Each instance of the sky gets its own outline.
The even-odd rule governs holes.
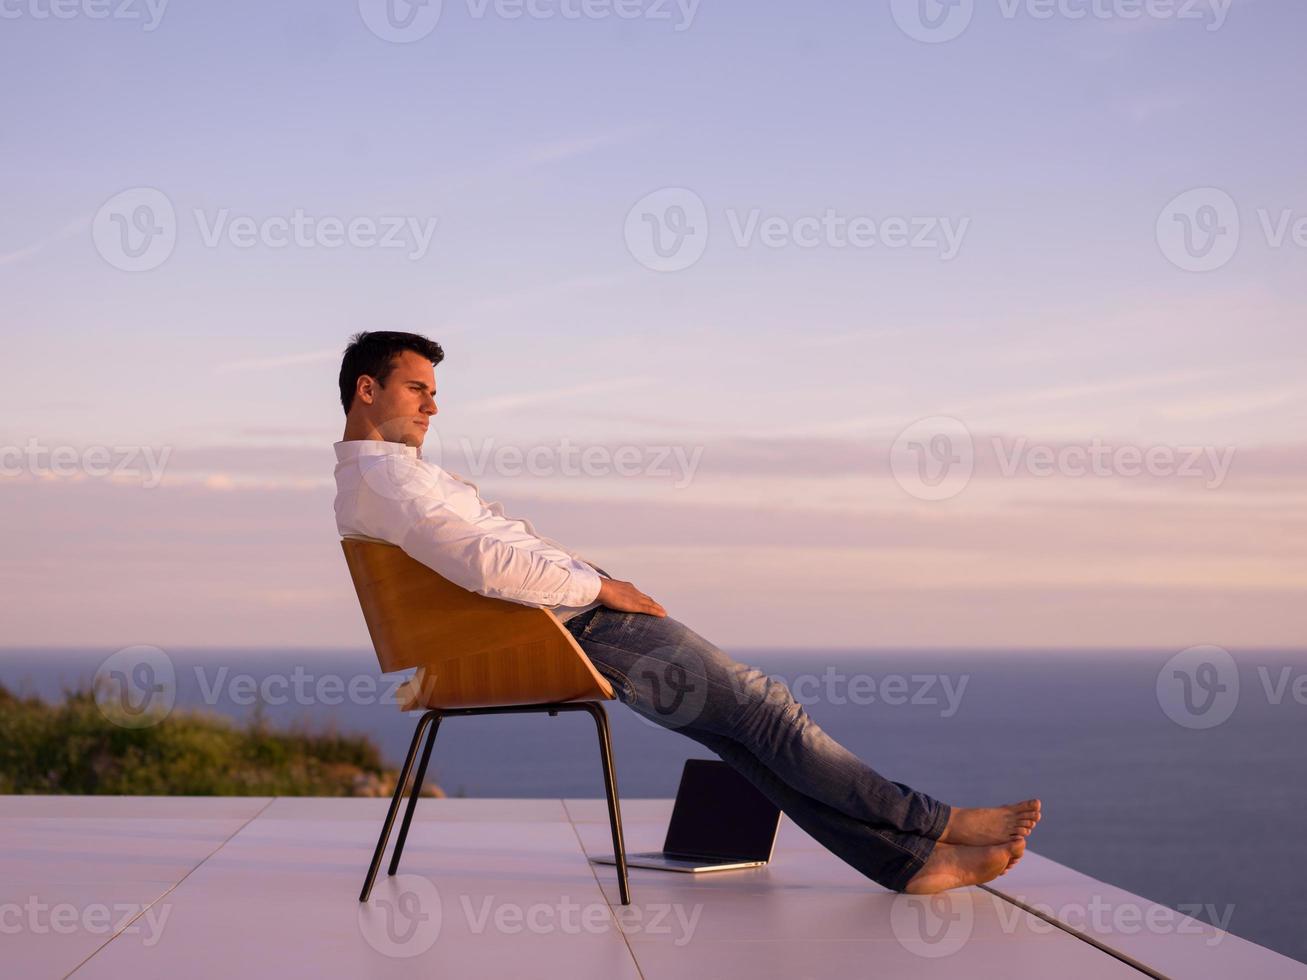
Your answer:
[[[416,330],[442,343],[437,419],[423,454],[662,603],[672,615],[725,648],[1301,646],[1307,581],[1307,137],[1301,107],[1306,7],[1294,0],[923,0],[815,5],[738,0],[448,0],[197,4],[180,1],[6,1],[1,5],[0,312],[6,382],[0,398],[0,643],[12,646],[367,646],[334,523],[333,445],[343,428],[335,377],[348,336],[362,329]]]

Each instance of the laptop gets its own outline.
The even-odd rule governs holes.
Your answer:
[[[627,866],[690,873],[731,870],[763,866],[771,859],[780,823],[781,810],[727,763],[715,760],[689,759],[685,763],[663,849],[657,852],[627,853]],[[596,864],[616,864],[613,854],[590,859]]]

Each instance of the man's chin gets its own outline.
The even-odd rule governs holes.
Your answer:
[[[416,433],[406,430],[393,437],[392,441],[413,448],[420,448],[426,433],[420,432]]]

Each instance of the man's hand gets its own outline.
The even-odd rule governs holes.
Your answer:
[[[602,605],[618,611],[643,613],[659,617],[666,617],[666,611],[660,604],[634,587],[630,582],[604,578],[597,599]]]

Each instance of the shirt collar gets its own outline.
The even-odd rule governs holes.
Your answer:
[[[416,458],[421,458],[420,449],[406,444],[380,440],[365,439],[361,440],[346,440],[333,443],[338,462],[366,455],[405,455]]]

